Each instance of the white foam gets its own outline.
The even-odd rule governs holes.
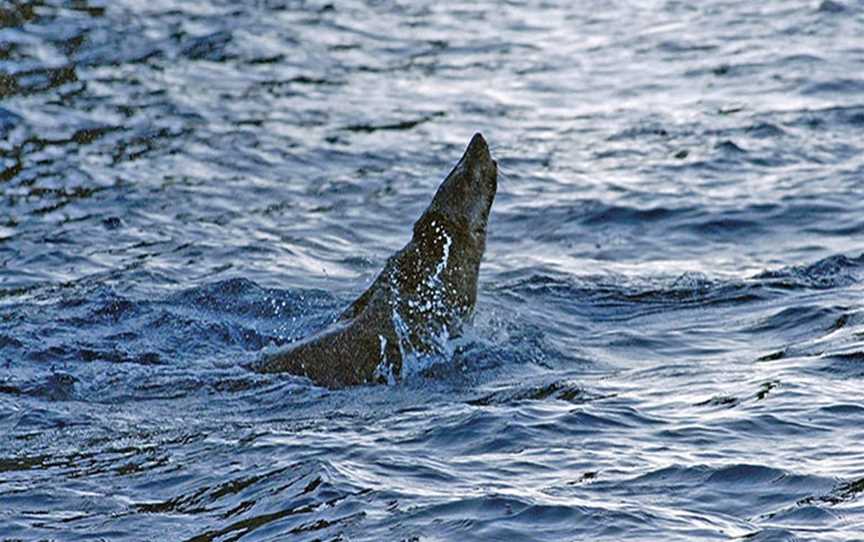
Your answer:
[[[392,367],[387,358],[386,352],[388,341],[383,335],[379,335],[380,353],[380,360],[375,370],[374,375],[377,378],[382,378],[386,381],[388,385],[395,385],[396,379]]]

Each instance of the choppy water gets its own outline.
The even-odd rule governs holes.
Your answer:
[[[537,2],[121,0],[6,0],[0,11],[0,540],[612,540],[863,540],[864,513],[864,5],[861,1]],[[265,348],[289,342],[325,324],[371,280],[389,254],[407,242],[412,224],[475,130],[485,134],[503,171],[492,217],[475,325],[453,360],[399,385],[326,391],[293,377],[255,375],[242,368]]]

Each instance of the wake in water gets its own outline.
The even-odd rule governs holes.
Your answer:
[[[0,326],[0,354],[8,370],[0,392],[59,400],[116,401],[115,393],[139,399],[159,398],[161,392],[179,396],[202,389],[220,390],[233,384],[217,381],[228,373],[239,388],[267,384],[269,377],[246,374],[241,366],[257,358],[258,350],[286,345],[333,323],[340,300],[321,291],[265,289],[246,279],[232,279],[181,291],[161,299],[123,296],[111,288],[84,281],[70,286],[59,301],[47,302],[43,295],[4,304],[4,320]],[[860,289],[864,275],[864,257],[835,256],[807,265],[766,271],[744,280],[712,279],[706,276],[650,277],[569,277],[532,273],[489,288],[495,295],[472,330],[460,340],[443,340],[435,354],[407,371],[408,380],[447,377],[442,371],[480,371],[503,365],[516,373],[533,364],[538,371],[589,362],[583,346],[596,340],[596,328],[639,322],[638,340],[635,329],[606,332],[605,340],[647,349],[662,342],[657,336],[674,332],[665,320],[673,313],[694,314],[703,320],[721,319],[748,306],[747,312],[765,316],[740,319],[736,327],[722,326],[731,337],[749,334],[755,340],[773,336],[789,339],[763,342],[781,346],[758,357],[760,361],[775,361],[794,354],[839,361],[861,356],[862,310],[853,305],[823,303]],[[507,307],[532,307],[570,316],[566,326],[533,327],[517,320]],[[113,392],[93,384],[93,364],[117,367],[121,378]],[[164,370],[166,380],[162,386],[135,381],[140,373],[137,366],[152,376]],[[177,370],[186,376],[199,375],[189,389],[170,383]],[[678,337],[682,346],[699,341],[699,335]],[[571,343],[577,347],[571,351],[562,345]],[[759,352],[754,341],[748,350]],[[208,382],[208,371],[218,380]]]

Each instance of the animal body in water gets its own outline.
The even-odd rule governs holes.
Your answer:
[[[444,352],[448,340],[459,335],[463,326],[471,319],[476,301],[479,268],[485,248],[488,217],[497,188],[497,163],[492,159],[485,139],[478,133],[473,136],[463,156],[439,187],[431,203],[414,225],[412,240],[387,260],[386,265],[368,289],[345,310],[334,324],[319,333],[289,345],[286,350],[266,356],[255,369],[267,373],[285,372],[307,377],[319,385],[335,388],[373,382],[393,381],[402,375],[405,361],[409,356],[433,356]]]

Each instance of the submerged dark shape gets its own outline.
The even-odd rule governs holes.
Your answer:
[[[263,360],[256,369],[265,373],[286,372],[307,377],[317,384],[335,388],[371,382],[392,381],[403,374],[403,363],[408,355],[435,355],[443,352],[449,339],[459,335],[462,327],[472,317],[477,295],[477,279],[485,245],[488,216],[497,188],[497,163],[492,159],[485,139],[479,133],[474,135],[461,159],[440,186],[429,206],[415,224],[411,241],[392,256],[369,288],[345,310],[333,325],[317,334],[294,343],[285,350]]]

